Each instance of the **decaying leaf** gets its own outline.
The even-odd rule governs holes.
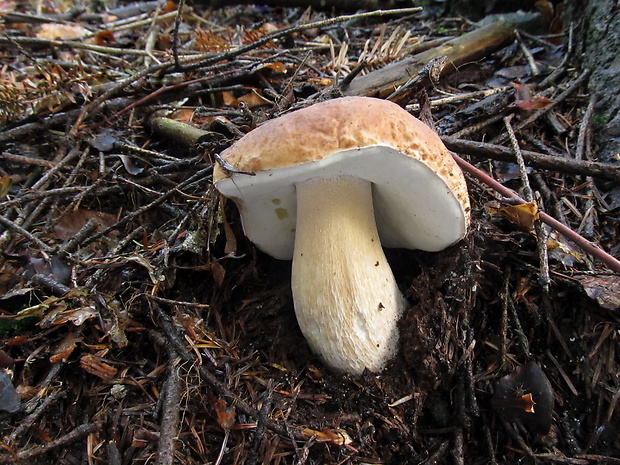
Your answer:
[[[75,39],[86,35],[89,31],[82,26],[76,25],[53,23],[43,23],[36,37],[40,38],[53,40],[58,39]]]
[[[548,106],[554,102],[554,101],[544,96],[540,96],[532,99],[516,100],[511,106],[515,107],[522,110],[535,110],[542,109]]]
[[[101,46],[106,46],[116,41],[115,37],[113,32],[108,29],[104,29],[106,30],[99,31],[95,34],[94,39],[94,44]]]
[[[314,437],[317,442],[323,442],[343,446],[349,445],[353,442],[350,437],[344,430],[336,428],[337,429],[331,429],[325,428],[320,431],[308,428],[305,428],[300,432],[309,439]]]
[[[611,276],[587,276],[577,275],[572,277],[578,280],[581,284],[588,297],[597,301],[601,307],[610,310],[615,310],[620,308],[620,280],[617,275]]]
[[[4,198],[9,192],[12,186],[13,182],[12,178],[8,175],[4,175],[0,177],[0,200]]]
[[[215,413],[217,423],[222,429],[226,430],[230,430],[234,427],[235,423],[235,408],[227,405],[226,401],[222,399],[217,399],[212,401],[212,406]]]
[[[59,306],[50,311],[40,322],[41,327],[46,328],[54,325],[58,325],[70,322],[76,326],[80,326],[87,320],[97,317],[98,313],[94,307],[89,305],[89,306],[80,307],[76,309]]]
[[[554,231],[551,231],[547,241],[548,254],[550,259],[556,260],[567,267],[572,267],[576,265],[576,263],[582,263],[586,260],[582,251],[571,244],[561,235]]]
[[[64,216],[54,227],[54,232],[57,237],[62,240],[66,240],[72,238],[84,225],[88,220],[93,219],[99,224],[98,229],[100,231],[112,225],[116,222],[116,216],[107,213],[83,209],[77,209]]]
[[[531,232],[535,221],[538,220],[539,216],[538,206],[536,201],[530,202],[518,205],[510,206],[498,209],[494,208],[490,208],[489,210],[491,214],[498,214],[508,219],[517,225],[521,229],[527,232]]]
[[[236,97],[232,92],[228,91],[221,92],[220,95],[223,105],[231,107],[238,107],[241,105],[245,105],[250,108],[268,104],[271,103],[263,97],[262,97],[260,89],[249,89],[249,92],[238,97]]]
[[[104,362],[101,358],[95,356],[90,354],[86,354],[80,358],[80,367],[89,373],[98,377],[105,380],[109,380],[113,378],[117,373],[117,369]]]
[[[69,357],[77,347],[77,343],[83,339],[73,332],[69,332],[63,339],[55,348],[52,356],[50,356],[50,363],[57,363],[68,359]]]

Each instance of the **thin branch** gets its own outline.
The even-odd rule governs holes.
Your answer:
[[[620,261],[580,235],[544,212],[540,212],[540,219],[545,223],[570,240],[574,242],[586,252],[597,258],[616,273],[620,273]],[[526,202],[512,190],[504,186],[486,173],[475,167],[454,153],[453,155],[457,163],[461,168],[505,197],[516,204],[522,204]]]

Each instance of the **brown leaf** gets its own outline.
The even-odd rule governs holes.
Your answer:
[[[578,275],[572,277],[579,281],[587,295],[592,299],[596,300],[601,307],[610,310],[615,310],[620,308],[620,280],[617,275],[611,276],[584,276]]]
[[[98,231],[100,231],[112,225],[116,222],[116,216],[106,213],[83,209],[77,209],[64,216],[60,222],[54,227],[54,232],[57,238],[64,240],[72,238],[84,225],[88,220],[93,219],[99,224]]]
[[[225,400],[222,399],[218,399],[213,402],[213,408],[216,416],[216,420],[218,424],[221,428],[225,430],[229,430],[233,428],[235,424],[235,408],[227,405]]]
[[[225,269],[220,264],[216,262],[212,262],[210,265],[210,270],[211,268],[212,275],[217,285],[220,286],[222,285],[225,277]]]
[[[536,8],[541,14],[545,20],[549,24],[553,21],[554,17],[554,7],[552,3],[547,0],[538,0],[535,4]]]
[[[111,366],[104,362],[100,358],[90,354],[86,354],[80,358],[80,367],[89,373],[98,377],[105,380],[109,380],[113,378],[117,373],[117,369]]]
[[[258,68],[259,69],[267,68],[275,71],[279,73],[286,74],[287,70],[285,64],[281,62],[275,62],[271,63],[267,63],[263,65]]]
[[[102,46],[107,46],[111,43],[116,41],[115,37],[113,32],[107,29],[95,33],[94,40],[95,45]]]
[[[527,85],[521,84],[517,82],[511,82],[510,84],[512,85],[515,91],[515,100],[519,101],[520,100],[527,100],[531,99],[532,95],[531,88]]]
[[[548,106],[555,101],[543,96],[532,99],[522,100],[517,100],[510,105],[519,109],[528,111],[542,109]]]
[[[57,363],[68,359],[69,357],[77,347],[77,343],[83,339],[77,336],[74,332],[69,332],[61,342],[57,346],[54,350],[54,354],[50,358],[50,363]]]
[[[498,214],[508,219],[517,225],[521,229],[527,232],[531,231],[534,223],[539,217],[538,206],[536,201],[526,203],[499,209],[491,208],[490,211],[493,214]]]
[[[13,182],[12,178],[8,175],[4,175],[0,177],[0,200],[2,200],[9,192],[12,186]]]
[[[36,34],[38,38],[54,40],[59,39],[72,39],[79,38],[87,34],[88,30],[81,26],[75,25],[52,23],[46,23],[41,25],[39,32]]]
[[[4,351],[5,350],[0,349],[0,368],[9,368],[15,365],[15,360]]]
[[[31,426],[30,424],[30,430],[42,441],[46,443],[48,443],[52,441],[52,439],[48,432],[46,431],[36,424],[32,424]]]
[[[308,428],[304,428],[301,433],[308,438],[315,437],[315,440],[318,442],[330,443],[336,445],[346,445],[351,444],[352,441],[348,434],[343,430],[339,429],[335,429],[331,430],[327,428],[325,428],[320,431]]]

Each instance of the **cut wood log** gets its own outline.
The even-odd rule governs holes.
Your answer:
[[[442,75],[454,72],[462,65],[474,62],[503,46],[506,42],[514,38],[515,30],[513,25],[503,20],[502,19],[444,43],[439,46],[391,64],[362,76],[357,77],[343,90],[343,94],[349,96],[372,96],[385,98],[414,76],[432,60],[444,54],[448,59],[448,64],[443,68]]]

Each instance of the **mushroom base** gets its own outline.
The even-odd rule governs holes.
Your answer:
[[[397,321],[407,302],[398,288],[380,243],[373,210],[371,183],[349,176],[314,179],[297,184],[297,212],[296,237],[292,271],[292,289],[296,315],[301,330],[313,351],[318,354],[331,369],[360,375],[365,368],[379,372],[396,352],[398,336]]]

